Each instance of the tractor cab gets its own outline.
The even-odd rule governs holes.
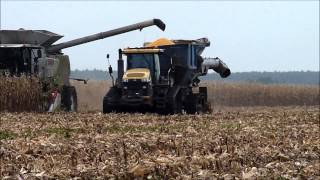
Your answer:
[[[129,82],[141,82],[150,84],[157,84],[159,80],[160,75],[160,71],[159,54],[164,51],[160,49],[146,49],[141,48],[137,49],[125,49],[121,52],[127,56],[127,63],[126,61],[127,66],[126,71],[123,76],[123,81],[124,83]]]

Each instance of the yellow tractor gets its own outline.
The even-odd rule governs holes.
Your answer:
[[[211,106],[207,100],[207,87],[199,87],[199,76],[203,76],[207,74],[208,70],[212,69],[218,73],[224,78],[230,75],[230,69],[218,58],[204,58],[200,56],[203,50],[210,45],[209,39],[205,38],[194,40],[170,40],[163,38],[150,43],[145,43],[144,47],[134,48],[119,49],[118,71],[117,80],[104,97],[103,102],[103,113],[114,112],[129,112],[133,111],[144,112],[157,112],[163,114],[172,114],[185,112],[191,114],[203,112],[208,112]],[[126,55],[126,71],[124,71],[124,64],[123,55]]]

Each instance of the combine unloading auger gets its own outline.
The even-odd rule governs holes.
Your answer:
[[[165,25],[160,19],[151,19],[153,20],[149,20],[134,24],[122,27],[108,31],[102,32],[95,34],[76,39],[48,47],[47,52],[52,53],[56,52],[62,49],[70,47],[75,46],[93,41],[121,34],[136,30],[141,30],[144,28],[155,25],[163,31],[164,31],[166,26]]]

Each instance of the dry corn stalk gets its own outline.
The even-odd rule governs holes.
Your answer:
[[[298,106],[305,105],[310,106],[319,105],[320,99],[319,86],[311,85],[288,85],[284,84],[278,85],[269,85],[253,83],[219,83],[221,82],[210,83],[212,82],[205,84],[208,85],[209,101],[215,106]]]
[[[12,111],[16,112],[23,111],[37,111],[41,110],[42,106],[42,96],[41,85],[39,79],[35,77],[29,77],[25,76],[17,77],[12,77],[0,76],[0,111]]]
[[[211,104],[213,109],[219,106],[230,106],[234,107],[251,106],[297,106],[304,105],[309,106],[320,105],[320,87],[317,85],[299,85],[277,84],[268,84],[270,85],[254,83],[231,83],[208,81],[204,81],[199,85],[208,87],[208,100]],[[76,87],[79,100],[79,107],[80,111],[102,111],[102,99],[111,85],[111,83],[106,81],[100,81],[90,80],[87,85],[72,80],[72,85]]]

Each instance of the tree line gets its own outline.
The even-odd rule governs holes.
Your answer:
[[[237,72],[233,73],[227,78],[223,79],[216,73],[210,73],[205,76],[200,77],[201,80],[211,81],[210,80],[226,82],[247,82],[267,84],[296,84],[315,85],[319,85],[319,81],[320,81],[319,77],[320,75],[319,71],[298,71],[280,72],[276,71],[272,72],[258,72],[255,71],[251,72]],[[110,80],[110,76],[107,72],[102,70],[95,69],[93,70],[75,70],[71,71],[71,78],[79,78],[95,80]],[[117,77],[117,73],[115,70],[113,76]]]

